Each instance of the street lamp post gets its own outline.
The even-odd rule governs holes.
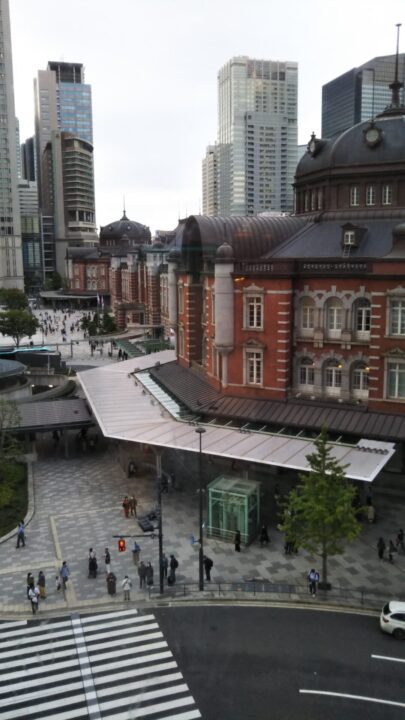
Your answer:
[[[202,434],[206,432],[205,428],[199,427],[196,430],[199,436],[199,465],[198,463],[199,471],[199,590],[204,591],[204,573],[203,560],[204,556],[203,547],[203,499],[202,476]]]

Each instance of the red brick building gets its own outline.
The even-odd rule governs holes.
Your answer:
[[[405,406],[405,110],[394,98],[393,104],[373,121],[360,123],[332,140],[311,138],[307,152],[298,165],[295,180],[296,214],[292,216],[223,217],[192,216],[185,221],[184,230],[168,259],[169,324],[176,330],[178,362],[176,369],[160,368],[159,381],[179,396],[185,381],[184,368],[205,383],[200,397],[194,397],[195,407],[205,408],[203,414],[258,425],[261,411],[268,425],[286,425],[292,433],[317,431],[324,422],[335,433],[404,442],[401,428]]]

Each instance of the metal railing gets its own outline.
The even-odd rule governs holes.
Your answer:
[[[318,589],[315,597],[311,596],[308,585],[273,583],[257,579],[251,579],[238,582],[205,582],[204,592],[200,592],[198,583],[185,583],[177,582],[172,586],[165,586],[163,595],[160,594],[157,586],[148,588],[149,600],[160,599],[164,600],[189,598],[200,599],[249,599],[254,598],[293,602],[305,602],[337,605],[351,607],[365,607],[373,609],[381,609],[388,600],[392,599],[388,593],[374,593],[362,588],[357,589],[337,586],[328,590]],[[397,600],[405,600],[405,595],[395,596]]]

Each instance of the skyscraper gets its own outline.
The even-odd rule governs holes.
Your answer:
[[[55,270],[65,275],[65,255],[67,245],[94,244],[97,240],[95,217],[91,86],[84,82],[84,69],[81,63],[49,62],[46,70],[40,70],[34,83],[35,103],[35,133],[39,200],[42,218],[45,271],[47,275]]]
[[[297,109],[298,63],[251,59],[247,57],[234,57],[221,68],[218,75],[218,120],[217,171],[218,215],[251,215],[266,211],[291,211],[293,207],[293,191],[292,187],[297,157]]]
[[[356,68],[350,70],[322,86],[322,138],[328,138],[347,129],[360,122],[370,119],[383,111],[391,103],[391,91],[388,85],[394,80],[396,55],[376,57]],[[398,59],[398,70],[399,80],[405,82],[405,54],[399,54]],[[400,90],[400,101],[404,102],[404,89]]]
[[[21,233],[17,184],[16,120],[15,115],[12,60],[10,21],[8,0],[0,0],[0,287],[16,287],[20,289],[24,288],[21,240]]]
[[[217,186],[218,174],[218,145],[209,145],[206,151],[206,155],[202,162],[202,211],[204,215],[214,216],[218,214],[218,190]]]

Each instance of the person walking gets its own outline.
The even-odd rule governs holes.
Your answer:
[[[203,555],[203,561],[205,572],[206,579],[209,583],[211,580],[211,570],[213,566],[213,562],[212,559],[207,556]]]
[[[34,580],[34,577],[31,572],[28,572],[27,577],[26,586],[27,598],[29,598],[29,591],[32,587],[33,589],[35,584]]]
[[[386,546],[384,539],[381,537],[380,537],[377,543],[377,547],[378,555],[379,559],[383,559]]]
[[[89,557],[88,568],[88,577],[91,578],[96,578],[97,576],[98,563],[97,562],[96,555]]]
[[[24,521],[21,521],[18,525],[17,536],[17,541],[16,546],[17,550],[20,546],[21,543],[25,548],[25,542],[26,538],[25,537],[25,525]]]
[[[146,583],[148,587],[152,587],[154,583],[154,573],[153,568],[150,562],[148,562],[146,566]]]
[[[122,586],[124,593],[124,601],[130,601],[130,590],[132,586],[132,583],[128,575],[125,575],[124,579],[122,582]]]
[[[132,551],[133,563],[137,566],[139,562],[140,558],[141,547],[139,545],[135,540],[134,543]]]
[[[43,571],[39,571],[37,585],[39,589],[40,597],[42,599],[46,599],[46,590],[45,588],[46,584],[45,575]]]
[[[139,585],[140,589],[147,586],[146,585],[146,567],[143,561],[141,561],[138,567]]]
[[[270,541],[267,529],[268,528],[264,525],[263,524],[260,533],[260,545],[262,548],[264,544],[268,545],[269,541]]]
[[[166,580],[167,579],[168,571],[168,566],[169,564],[167,556],[164,553],[162,554],[161,565],[163,576]]]
[[[135,496],[131,496],[129,499],[130,511],[131,516],[133,516],[137,517],[137,506],[138,502]]]
[[[110,553],[108,548],[105,548],[105,553],[104,557],[106,569],[106,573],[107,575],[111,573],[111,558]]]
[[[122,506],[124,510],[124,514],[127,519],[129,517],[130,503],[128,496],[125,496],[122,503]]]
[[[388,555],[388,559],[391,564],[393,561],[393,553],[397,552],[397,549],[394,544],[392,540],[390,538],[389,542]]]
[[[237,530],[235,534],[234,541],[234,547],[236,552],[240,552],[241,550],[241,534],[239,530]]]
[[[28,597],[31,603],[32,613],[35,615],[38,609],[38,600],[40,593],[40,592],[37,586],[31,586],[28,592]]]
[[[309,586],[309,590],[310,594],[314,597],[316,595],[317,591],[317,586],[319,582],[320,577],[318,572],[314,569],[312,568],[309,572],[307,576]]]
[[[178,561],[177,560],[173,554],[170,555],[170,560],[169,565],[170,569],[169,584],[172,585],[176,582],[176,571],[179,565]]]
[[[403,529],[399,529],[396,540],[396,544],[399,553],[400,548],[403,554],[405,553],[404,538],[404,533]]]
[[[108,592],[110,596],[115,596],[116,592],[116,578],[115,574],[111,571],[109,571],[106,577],[107,589]]]
[[[69,578],[70,574],[70,571],[67,564],[67,561],[63,561],[60,571],[60,575],[62,587],[63,591],[65,591],[67,586],[67,582]]]

